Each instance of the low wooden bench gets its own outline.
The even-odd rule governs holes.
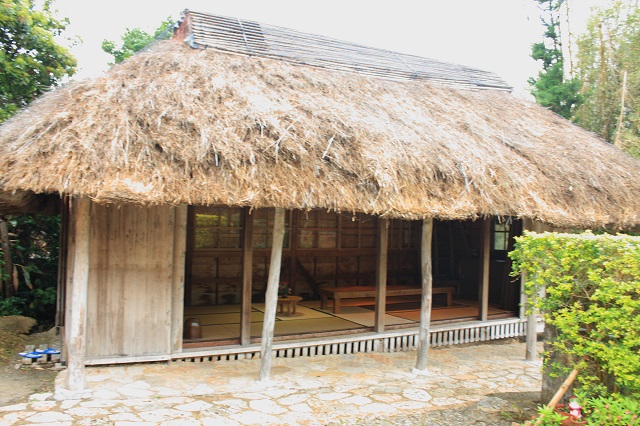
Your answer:
[[[347,287],[327,287],[318,289],[321,299],[321,309],[326,309],[329,297],[334,300],[334,313],[340,313],[342,299],[369,298],[376,296],[376,286],[351,286]],[[388,286],[386,289],[386,296],[393,296],[421,295],[422,289],[418,287],[402,286]],[[451,306],[453,297],[456,290],[455,286],[432,287],[433,294],[446,294],[446,306]]]

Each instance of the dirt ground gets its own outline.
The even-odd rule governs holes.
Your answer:
[[[28,334],[35,325],[34,319],[18,316],[0,317],[0,406],[26,401],[30,394],[53,391],[53,380],[58,372],[40,367],[21,366],[18,370],[16,366],[20,365],[20,358],[17,353],[25,351],[25,345],[33,345],[37,346],[41,344],[54,345],[59,340],[53,329],[44,333]]]
[[[57,371],[47,368],[24,366],[16,368],[20,363],[19,352],[24,351],[26,345],[36,345],[44,344],[57,346],[59,339],[53,330],[44,333],[28,334],[35,324],[35,320],[25,317],[11,316],[9,317],[0,317],[0,407],[26,401],[32,393],[53,392],[53,384]],[[502,393],[490,395],[475,404],[467,404],[454,409],[425,411],[418,411],[410,415],[388,417],[374,420],[370,419],[360,419],[351,424],[376,426],[407,425],[459,426],[477,425],[511,426],[512,422],[522,423],[533,416],[539,403],[540,392],[521,392],[517,393]]]

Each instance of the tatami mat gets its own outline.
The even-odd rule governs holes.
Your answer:
[[[202,338],[209,340],[222,340],[238,338],[240,333],[239,324],[235,324],[237,325],[230,330],[227,326],[217,325],[202,326]]]
[[[298,303],[295,314],[288,316],[284,313],[277,312],[274,332],[275,336],[311,333],[319,333],[355,329],[374,326],[375,314],[371,307],[349,306],[343,306],[340,314],[334,314],[332,306],[325,310],[320,310],[320,301],[310,301],[304,300]],[[223,340],[239,338],[240,328],[240,305],[219,305],[215,306],[185,307],[185,318],[197,318],[203,327],[203,340]],[[478,314],[477,302],[457,300],[453,307],[433,307],[431,314],[432,321],[468,318],[476,318]],[[385,317],[385,325],[411,324],[420,321],[420,311],[418,305],[408,304],[389,304]],[[251,321],[251,337],[261,337],[265,308],[264,303],[252,304]],[[509,312],[490,307],[489,315],[507,314]]]
[[[436,309],[432,309],[431,314],[431,320],[433,321],[453,319],[473,318],[477,318],[479,314],[479,309],[475,307],[466,306],[468,307],[459,307]],[[402,318],[418,322],[420,319],[420,311],[400,311],[398,312],[391,312],[389,314]],[[489,308],[488,312],[488,316],[509,313],[506,311],[497,309]]]
[[[285,321],[294,320],[302,320],[322,318],[329,318],[333,316],[318,310],[309,308],[299,304],[296,308],[296,313],[291,313],[291,315],[286,315],[286,308],[283,313],[278,311],[276,315],[277,319]],[[260,312],[264,312],[265,308],[264,302],[260,304],[253,304],[252,307]]]
[[[372,315],[372,311],[366,308],[360,307],[348,307],[341,307],[341,312],[338,314],[331,313],[331,315],[359,324],[365,327],[373,327],[375,324],[375,315]],[[389,325],[405,324],[413,322],[410,320],[390,315],[385,315],[385,324]],[[330,310],[326,312],[331,312]]]
[[[240,313],[241,307],[238,303],[233,305],[208,305],[185,307],[184,310],[184,316],[193,315],[207,314],[218,313]]]
[[[231,324],[235,323],[239,324],[241,320],[241,315],[238,311],[238,313],[222,313],[206,314],[194,315],[199,320],[201,325],[210,325]],[[263,321],[264,316],[263,312],[253,311],[255,312],[251,312],[251,322]]]
[[[322,318],[297,321],[276,321],[274,335],[282,335],[306,333],[325,332],[355,329],[362,327],[358,324],[341,318],[332,317]],[[251,337],[260,337],[262,333],[263,322],[251,323]]]

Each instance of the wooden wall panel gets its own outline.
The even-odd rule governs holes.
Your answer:
[[[171,327],[172,283],[174,252],[175,208],[159,207],[144,208],[131,206],[109,207],[93,205],[91,221],[90,273],[88,337],[87,357],[129,356],[170,353]]]

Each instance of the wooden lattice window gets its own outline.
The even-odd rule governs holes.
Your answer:
[[[376,248],[376,239],[377,221],[375,217],[365,214],[359,213],[355,215],[343,215],[341,218],[341,248],[345,249],[368,248]]]
[[[493,249],[497,251],[508,251],[509,247],[509,242],[511,227],[511,221],[499,222],[497,220],[494,222],[493,243]]]
[[[253,217],[253,233],[254,249],[270,249],[272,245],[273,228],[275,217],[275,209],[256,209],[252,211]],[[290,245],[289,240],[291,211],[287,211],[285,214],[285,231],[283,247],[288,249]]]
[[[196,206],[194,209],[194,220],[193,224],[194,240],[194,249],[241,249],[242,221],[241,208]]]
[[[390,220],[389,223],[389,249],[414,249],[419,247],[420,227],[420,221]]]
[[[337,247],[338,227],[338,215],[333,212],[328,212],[321,210],[312,210],[314,211],[304,212],[300,214],[297,232],[298,242],[298,248],[303,249],[332,249]]]

